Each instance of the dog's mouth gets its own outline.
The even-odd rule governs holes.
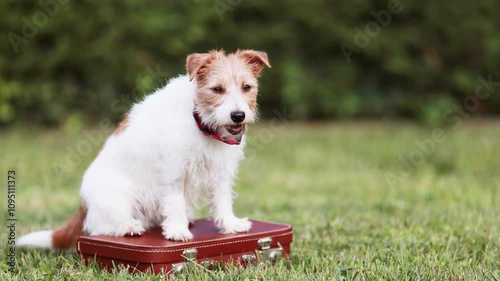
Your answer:
[[[237,125],[225,125],[224,127],[228,133],[229,132],[232,135],[236,135],[240,134],[244,131],[245,127],[245,125],[241,124]]]
[[[194,110],[193,115],[195,120],[198,127],[204,135],[210,137],[228,144],[235,145],[240,144],[244,134],[246,126],[245,124],[233,124],[229,125],[213,126],[205,124],[202,120],[199,114]]]

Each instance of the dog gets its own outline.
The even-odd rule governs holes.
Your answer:
[[[264,67],[270,67],[267,54],[261,51],[249,50],[238,50],[234,53],[225,54],[223,50],[215,50],[208,53],[196,53],[188,55],[186,63],[187,74],[170,80],[166,86],[149,95],[141,102],[135,104],[125,116],[86,171],[82,180],[80,194],[81,202],[79,210],[61,228],[54,230],[33,232],[20,238],[17,242],[17,246],[66,249],[73,248],[79,235],[139,236],[151,228],[161,227],[165,239],[177,241],[187,241],[193,239],[193,235],[189,230],[189,225],[195,218],[194,213],[202,194],[208,197],[215,224],[222,233],[233,233],[246,232],[251,229],[251,222],[246,218],[237,218],[233,212],[233,184],[239,163],[244,157],[246,127],[256,121],[258,113],[257,105],[258,79]]]

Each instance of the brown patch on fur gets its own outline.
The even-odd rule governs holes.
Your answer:
[[[82,234],[83,226],[84,221],[87,213],[87,208],[82,202],[79,209],[62,227],[61,227],[53,232],[52,237],[52,244],[54,248],[64,249],[68,249],[76,247],[76,241],[78,236]]]
[[[268,57],[266,53],[265,52],[250,50],[238,50],[234,55],[239,56],[245,60],[250,67],[254,75],[257,77],[259,76],[264,66],[271,67],[269,63]]]
[[[204,94],[206,95],[201,95],[197,96],[196,101],[197,104],[209,106],[213,108],[220,106],[222,102],[221,96],[220,95],[212,94]]]
[[[186,67],[189,74],[190,80],[197,78],[197,82],[203,84],[209,76],[216,74],[218,68],[221,69],[221,65],[225,64],[227,69],[238,70],[249,70],[255,77],[259,76],[264,66],[271,67],[269,63],[268,57],[265,52],[250,50],[238,50],[233,54],[226,55],[223,50],[213,50],[208,53],[201,54],[197,53],[192,54],[187,57]],[[245,62],[242,65],[241,62]]]
[[[127,128],[128,124],[129,113],[127,112],[124,116],[122,120],[117,127],[113,133],[113,135],[118,135],[122,133]]]
[[[203,84],[208,76],[211,75],[215,63],[225,58],[225,54],[223,50],[213,50],[208,53],[199,54],[197,53],[187,56],[187,63],[186,67],[190,77],[190,80],[192,80],[196,77],[198,83]]]
[[[195,53],[188,56],[186,62],[186,68],[189,75],[190,81],[193,80],[203,67],[212,59],[212,55],[209,53],[205,53],[201,54],[199,53]]]
[[[244,97],[248,104],[251,111],[255,112],[257,116],[257,112],[258,110],[257,108],[257,89],[254,91],[250,92],[245,95],[244,96]]]

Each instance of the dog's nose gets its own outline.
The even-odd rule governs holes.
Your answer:
[[[245,118],[245,113],[242,111],[235,111],[231,112],[231,116],[230,114],[232,120],[237,123],[241,123]]]

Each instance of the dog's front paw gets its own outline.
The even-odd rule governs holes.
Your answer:
[[[170,240],[179,241],[183,241],[185,242],[190,240],[193,239],[193,234],[187,229],[189,228],[183,227],[167,226],[163,228],[163,234],[166,239]]]
[[[224,219],[219,226],[220,229],[221,227],[221,232],[226,234],[230,234],[242,232],[247,232],[250,230],[252,226],[252,222],[246,218],[241,218],[233,217],[228,219]]]
[[[132,237],[136,236],[140,236],[145,232],[145,228],[144,228],[142,223],[138,220],[132,220],[132,221],[125,223],[124,223],[120,226],[116,228],[117,230],[115,234],[118,236],[128,236]]]

